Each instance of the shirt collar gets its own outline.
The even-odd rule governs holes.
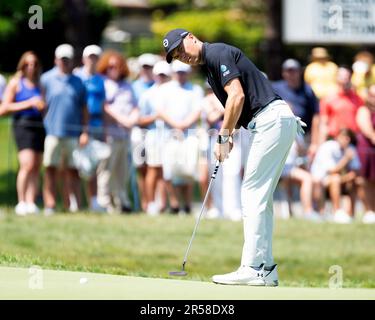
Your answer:
[[[207,47],[209,44],[208,42],[204,42],[202,48],[202,64],[205,65],[206,63],[206,53]]]

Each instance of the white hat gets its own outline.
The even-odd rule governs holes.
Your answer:
[[[160,61],[156,63],[153,68],[153,74],[156,75],[165,74],[163,75],[170,76],[171,74],[171,69],[170,64],[169,64],[165,61]]]
[[[190,65],[184,63],[178,60],[174,60],[172,64],[172,68],[173,72],[184,72],[189,73],[191,72],[191,68]]]
[[[73,47],[69,44],[62,44],[58,46],[55,51],[55,57],[58,59],[66,58],[71,59],[74,57],[74,51]]]
[[[82,56],[85,57],[90,57],[88,56],[93,55],[100,56],[102,52],[102,50],[99,46],[95,45],[89,45],[84,48]]]
[[[141,55],[138,57],[138,62],[140,66],[148,65],[149,66],[154,66],[157,61],[158,60],[156,55],[150,53],[146,53]]]

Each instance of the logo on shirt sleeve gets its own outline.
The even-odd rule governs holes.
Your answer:
[[[224,77],[230,73],[230,70],[227,69],[229,68],[225,65],[221,65],[220,68],[221,71],[223,76]]]

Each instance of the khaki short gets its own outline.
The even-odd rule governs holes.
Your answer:
[[[78,138],[74,137],[60,138],[55,136],[47,135],[45,139],[43,161],[43,165],[46,167],[56,167],[65,166],[71,168],[75,168],[72,154],[73,154],[74,149],[78,147]]]

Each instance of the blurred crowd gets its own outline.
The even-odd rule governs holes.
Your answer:
[[[178,61],[168,64],[162,57],[148,53],[128,60],[118,51],[102,50],[98,45],[89,45],[83,50],[81,67],[73,65],[74,49],[70,44],[61,44],[56,49],[53,69],[42,72],[41,62],[34,52],[28,51],[21,56],[15,74],[7,81],[0,74],[0,116],[11,115],[14,138],[17,146],[19,167],[17,178],[18,203],[14,209],[16,214],[22,216],[41,212],[49,216],[61,209],[72,212],[87,210],[112,214],[140,212],[155,216],[163,213],[188,214],[193,211],[193,200],[197,191],[203,197],[207,189],[214,163],[213,149],[225,110],[207,84],[193,81],[196,70]],[[288,103],[295,114],[307,124],[305,136],[296,140],[290,152],[278,188],[288,205],[288,217],[293,215],[293,202],[297,199],[302,209],[302,218],[317,222],[326,220],[341,223],[349,223],[355,220],[358,201],[363,205],[363,212],[360,218],[363,223],[375,223],[375,69],[374,56],[368,51],[360,51],[348,65],[336,65],[325,48],[312,48],[309,65],[303,66],[295,59],[286,59],[282,65],[282,79],[272,83],[275,91]],[[207,203],[206,218],[241,219],[241,183],[250,141],[248,131],[241,127],[234,135],[234,147],[228,159],[222,164]],[[59,196],[64,208],[57,208]],[[41,188],[43,202],[39,197]]]

